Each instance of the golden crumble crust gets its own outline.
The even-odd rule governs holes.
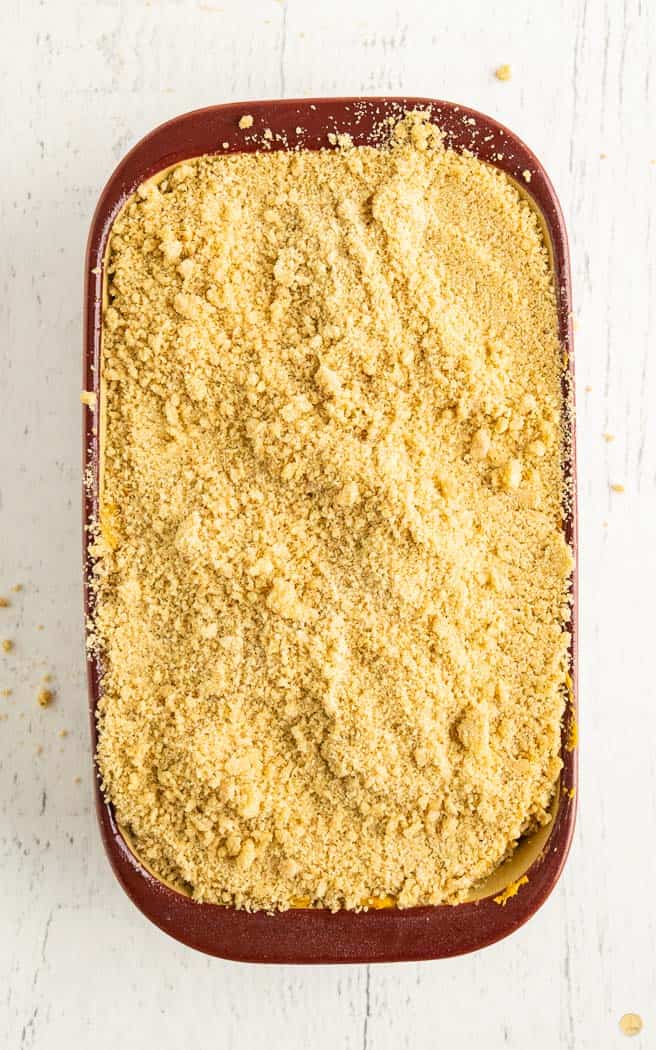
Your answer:
[[[502,861],[525,830],[546,821],[558,773],[568,642],[570,554],[563,532],[561,349],[551,268],[538,217],[505,174],[444,147],[439,130],[416,112],[396,125],[388,148],[354,148],[346,135],[334,150],[208,156],[189,161],[145,184],[115,222],[110,245],[102,359],[103,469],[99,526],[94,546],[97,605],[90,638],[104,659],[98,758],[105,791],[147,865],[198,898],[253,909],[289,908],[300,900],[339,909],[392,899],[400,906],[459,901]]]

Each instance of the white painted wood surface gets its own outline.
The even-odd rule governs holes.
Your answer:
[[[166,0],[3,0],[0,73],[0,595],[20,581],[25,587],[0,614],[0,636],[15,639],[14,652],[0,655],[0,686],[14,693],[0,702],[0,950],[0,1046],[25,1050],[242,1047],[385,1050],[457,1047],[599,1050],[625,1044],[617,1022],[626,1010],[642,1013],[645,1027],[634,1046],[656,1047],[655,782],[656,405],[656,5],[643,0],[413,2]],[[94,202],[110,170],[131,144],[157,123],[184,110],[227,100],[359,93],[414,94],[454,99],[490,113],[515,129],[543,159],[564,205],[573,249],[580,467],[582,776],[579,826],[566,874],[544,909],[514,937],[477,955],[446,962],[371,967],[261,968],[206,959],[165,938],[133,908],[113,878],[103,855],[93,814],[82,639],[80,559],[80,322],[84,242]],[[35,701],[45,671],[54,673],[58,701],[44,712]],[[512,64],[513,80],[500,84],[492,72],[503,61]]]

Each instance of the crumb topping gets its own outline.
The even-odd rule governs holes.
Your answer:
[[[105,790],[145,863],[198,898],[253,909],[290,908],[300,900],[335,908],[456,902],[509,855],[522,832],[549,821],[549,806],[559,772],[572,557],[563,532],[561,351],[550,261],[533,207],[502,172],[444,147],[439,130],[416,112],[394,127],[389,148],[356,148],[342,135],[331,150],[209,156],[187,162],[143,185],[112,227],[103,336],[103,464],[99,526],[94,546],[97,605],[89,641],[104,654],[98,759]]]

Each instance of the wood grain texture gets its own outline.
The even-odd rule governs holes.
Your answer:
[[[656,591],[656,68],[656,14],[647,0],[556,0],[552,3],[351,2],[142,0],[47,3],[4,1],[0,72],[0,131],[3,143],[0,241],[0,595],[20,581],[25,587],[0,614],[0,636],[15,639],[15,650],[0,660],[0,688],[14,689],[0,706],[0,841],[2,892],[0,903],[0,1045],[12,1048],[139,1048],[248,1047],[383,1050],[437,1046],[591,1050],[625,1045],[617,1021],[627,1010],[641,1013],[645,1027],[632,1046],[656,1046],[655,912],[656,852],[645,830],[656,826],[653,595]],[[93,817],[82,639],[80,556],[80,324],[83,248],[94,202],[109,171],[128,147],[156,123],[190,108],[234,98],[400,92],[454,99],[486,111],[515,129],[542,158],[561,197],[570,230],[574,273],[580,469],[582,774],[580,819],[573,852],[560,886],[539,914],[512,938],[477,955],[441,963],[304,969],[241,966],[203,958],[166,939],[133,909],[106,867]],[[35,698],[44,672],[54,673],[57,703],[42,711]],[[505,61],[514,69],[510,83],[496,82],[492,70]]]

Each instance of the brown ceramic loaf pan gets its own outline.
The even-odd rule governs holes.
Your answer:
[[[112,806],[104,800],[96,774],[95,791],[97,814],[104,846],[116,877],[136,906],[155,924],[181,942],[212,955],[240,961],[294,963],[384,962],[441,958],[476,950],[509,935],[534,914],[553,890],[566,861],[575,822],[577,766],[576,749],[577,616],[575,576],[570,651],[570,696],[562,731],[562,771],[550,825],[519,844],[513,856],[464,904],[404,909],[389,908],[358,913],[307,908],[272,914],[247,912],[212,904],[199,904],[151,874],[140,861],[116,821]],[[572,430],[562,465],[571,497],[564,508],[567,537],[576,551],[576,496],[573,388],[571,289],[567,238],[562,213],[550,180],[536,157],[513,133],[489,117],[454,103],[418,98],[341,98],[265,101],[214,106],[186,114],[161,125],[139,142],[118,165],[100,196],[91,225],[86,256],[83,387],[97,394],[93,408],[85,407],[83,432],[85,609],[88,617],[93,611],[88,526],[97,519],[102,428],[100,386],[101,334],[105,261],[112,224],[124,204],[142,182],[167,167],[202,154],[252,152],[261,147],[264,128],[273,131],[272,149],[331,148],[329,134],[349,132],[355,146],[376,144],[383,120],[415,108],[426,109],[445,134],[448,147],[470,151],[481,160],[501,169],[514,179],[539,213],[550,249],[558,298],[559,329],[566,368],[563,381],[563,408]],[[102,686],[100,659],[90,654],[87,663],[93,751],[97,737],[95,710]],[[246,132],[237,125],[243,114],[253,115],[253,126]]]

